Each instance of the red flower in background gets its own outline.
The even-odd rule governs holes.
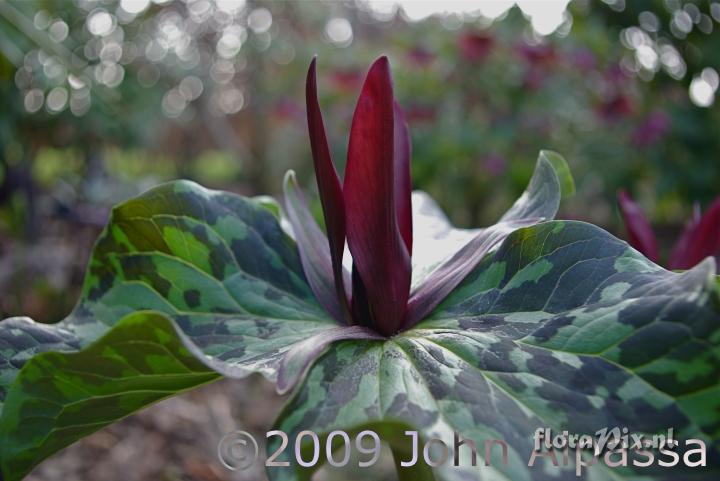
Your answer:
[[[597,107],[597,114],[603,119],[607,121],[617,121],[627,117],[632,114],[634,107],[629,97],[621,92],[602,101]]]
[[[569,59],[571,64],[578,69],[583,72],[590,72],[596,69],[597,63],[597,59],[594,53],[590,49],[582,48],[577,50],[570,54]]]
[[[425,67],[434,61],[436,56],[433,52],[426,48],[422,47],[414,47],[407,52],[407,57],[416,65],[421,67]]]
[[[555,64],[557,57],[556,51],[553,46],[549,44],[543,45],[532,45],[525,43],[520,43],[515,48],[516,53],[526,62],[526,70],[523,77],[523,88],[534,91],[539,90],[544,84],[549,67]]]
[[[346,91],[355,91],[360,85],[362,81],[362,73],[353,69],[345,69],[347,70],[336,69],[331,72],[330,79],[336,89]]]
[[[629,79],[628,75],[623,71],[622,67],[618,64],[613,64],[604,74],[604,78],[605,82],[614,88],[618,88],[621,87],[627,83]]]
[[[638,146],[643,147],[653,144],[661,140],[670,129],[671,125],[671,119],[669,115],[664,112],[658,110],[650,113],[641,123],[636,129],[633,135],[633,143]]]
[[[529,63],[536,66],[541,65],[546,66],[554,63],[557,59],[557,54],[553,45],[549,44],[531,45],[526,43],[522,43],[517,46],[516,50],[520,55],[523,58]]]
[[[667,265],[669,269],[681,270],[690,269],[709,256],[714,256],[720,266],[720,197],[713,202],[703,216],[699,208],[695,208],[692,217],[687,223],[679,239],[673,248]],[[617,195],[620,211],[627,230],[630,245],[642,253],[652,261],[658,262],[659,257],[656,237],[647,218],[639,206],[626,191],[620,190]]]
[[[525,73],[523,79],[523,87],[528,90],[535,91],[539,90],[544,84],[546,76],[544,69],[540,68],[541,67],[530,66]]]
[[[483,159],[482,163],[484,170],[488,172],[492,176],[498,176],[504,173],[507,169],[507,161],[505,157],[500,154],[494,153],[488,155]]]
[[[273,105],[272,112],[275,117],[280,121],[292,121],[300,119],[304,117],[304,113],[301,107],[290,99],[283,98],[279,100]]]
[[[473,63],[482,61],[489,55],[495,43],[494,38],[487,34],[483,34],[468,32],[461,34],[458,40],[459,51],[464,59]]]
[[[635,110],[635,106],[631,97],[628,95],[626,89],[629,78],[618,64],[612,64],[605,72],[603,76],[603,86],[601,92],[602,97],[595,107],[596,114],[602,119],[609,122],[616,122],[624,119],[631,115]]]
[[[437,108],[433,105],[425,105],[417,104],[415,105],[410,105],[406,110],[406,116],[408,120],[413,123],[418,123],[431,122],[435,121],[437,114]]]

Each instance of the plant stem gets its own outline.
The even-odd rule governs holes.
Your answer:
[[[430,467],[421,460],[419,460],[414,466],[406,467],[401,467],[401,462],[410,458],[409,454],[404,450],[398,449],[391,445],[390,446],[397,471],[398,481],[435,481],[435,478],[431,467]]]

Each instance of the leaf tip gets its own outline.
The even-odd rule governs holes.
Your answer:
[[[575,194],[575,182],[568,164],[564,157],[555,151],[542,149],[540,152],[540,159],[543,159],[551,165],[559,182],[561,190],[561,198],[565,199],[571,197]]]
[[[297,186],[297,178],[296,173],[293,169],[289,169],[285,174],[284,176],[283,183],[284,186],[288,186],[289,184],[293,184],[293,186]]]

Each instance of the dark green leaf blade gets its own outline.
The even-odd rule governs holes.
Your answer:
[[[4,400],[12,383],[25,383],[24,374],[17,380],[18,372],[33,356],[46,351],[79,351],[102,336],[122,318],[139,311],[153,311],[168,318],[183,335],[199,361],[221,374],[241,377],[257,371],[273,382],[285,354],[296,343],[335,328],[336,324],[314,297],[303,272],[295,244],[283,231],[275,214],[266,207],[267,202],[207,190],[193,183],[181,181],[160,186],[115,208],[110,222],[93,251],[80,302],[70,316],[55,325],[38,324],[24,317],[0,321],[0,404]],[[29,435],[38,446],[23,445],[25,450],[2,453],[2,464],[7,466],[26,455],[25,449],[42,455],[50,451],[41,437],[33,437],[32,432],[53,429],[54,418],[37,420]],[[320,351],[295,351],[293,360],[303,365],[310,362],[302,356],[318,356]],[[58,439],[71,443],[72,435]],[[9,422],[3,412],[0,423]],[[139,409],[142,403],[136,402],[133,409]]]
[[[172,321],[159,314],[142,312],[128,315],[104,336],[79,353],[46,352],[35,356],[24,365],[6,400],[0,430],[0,458],[6,481],[20,480],[41,460],[77,440],[150,404],[196,386],[218,379],[219,375],[201,362],[182,342]]]
[[[716,430],[720,422],[716,393],[720,390],[720,308],[714,265],[709,261],[686,273],[674,273],[661,269],[619,240],[596,227],[579,222],[548,222],[516,231],[463,282],[428,319],[414,329],[386,341],[340,342],[312,367],[303,386],[283,412],[277,428],[292,434],[308,429],[323,432],[373,423],[403,422],[415,427],[425,438],[439,437],[452,447],[453,431],[478,442],[481,464],[484,441],[498,439],[508,443],[508,464],[504,467],[497,452],[491,466],[469,467],[467,453],[461,457],[461,468],[447,466],[436,471],[438,479],[447,481],[494,478],[518,480],[591,479],[716,480],[720,469],[720,447]],[[707,468],[659,467],[657,461],[649,468],[609,468],[602,463],[575,475],[575,465],[555,467],[542,460],[528,468],[533,444],[532,434],[538,427],[580,434],[593,434],[602,427],[625,427],[636,434],[660,434],[674,427],[677,439],[703,439],[708,449]],[[271,472],[273,481],[294,479],[292,470]]]

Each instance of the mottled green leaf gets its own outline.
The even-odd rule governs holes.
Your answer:
[[[481,465],[485,441],[499,439],[508,444],[508,465],[494,452],[490,466],[469,467],[469,451],[462,451],[461,466],[435,469],[435,479],[451,481],[484,479],[535,480],[576,479],[574,461],[558,468],[541,459],[534,468],[528,467],[533,433],[538,427],[589,435],[604,427],[625,427],[637,434],[661,433],[672,427],[679,439],[699,438],[709,445],[707,468],[608,468],[601,465],[581,470],[580,479],[715,480],[720,472],[720,289],[712,260],[682,274],[665,271],[604,231],[580,222],[548,222],[515,231],[494,248],[424,321],[388,340],[359,327],[338,327],[313,296],[293,241],[281,228],[276,203],[208,191],[192,183],[180,182],[162,186],[115,209],[110,223],[94,250],[80,303],[69,317],[56,325],[43,325],[21,317],[0,322],[0,467],[4,481],[19,480],[38,462],[76,439],[164,397],[216,378],[218,373],[239,376],[258,371],[285,391],[304,379],[278,421],[278,427],[292,435],[311,429],[323,436],[335,429],[379,431],[398,457],[409,455],[403,430],[416,428],[425,440],[437,436],[452,446],[454,432],[478,442]],[[480,232],[453,229],[429,197],[415,194],[415,239],[425,239],[424,247],[417,243],[413,268],[414,286]],[[574,190],[565,163],[558,155],[543,151],[527,191],[500,220],[530,224],[554,217],[561,198]],[[308,480],[310,473],[290,467],[269,472],[272,480]],[[403,472],[402,479],[428,480],[428,470]]]
[[[676,274],[659,268],[618,239],[587,223],[555,221],[517,230],[462,283],[429,317],[415,328],[386,341],[339,341],[315,364],[276,425],[292,436],[305,429],[321,433],[371,424],[401,422],[414,427],[426,438],[439,437],[452,447],[454,431],[477,442],[482,465],[485,441],[499,439],[509,444],[508,465],[502,465],[499,447],[493,453],[491,466],[469,467],[468,450],[462,451],[460,467],[446,466],[436,470],[437,479],[450,481],[490,479],[527,480],[585,479],[718,479],[720,464],[720,315],[714,263],[709,260],[690,271]],[[581,470],[581,478],[575,477],[575,463],[557,467],[540,458],[534,467],[528,467],[536,428],[591,435],[601,428],[619,426],[638,434],[660,434],[674,427],[677,439],[701,438],[708,446],[707,468],[659,467],[656,460],[652,467],[609,468],[601,464]],[[272,481],[296,479],[294,468],[271,471]]]
[[[18,479],[38,462],[74,441],[132,413],[140,406],[145,406],[188,389],[216,379],[220,376],[201,362],[181,341],[173,323],[163,315],[143,312],[130,315],[121,321],[107,334],[82,351],[73,353],[47,352],[37,355],[25,364],[4,405],[3,421],[0,425],[0,458],[7,481]]]
[[[126,316],[139,311],[152,311],[165,316],[182,335],[201,363],[222,374],[241,377],[255,371],[274,381],[285,353],[296,343],[336,327],[329,315],[321,308],[307,284],[294,242],[283,232],[275,214],[266,208],[267,203],[230,194],[210,191],[190,182],[177,182],[161,186],[114,209],[111,221],[95,247],[89,266],[80,302],[69,317],[55,325],[39,324],[25,318],[14,318],[0,322],[0,403],[13,398],[15,407],[31,401],[34,371],[21,369],[33,356],[46,351],[79,351],[99,338]],[[5,439],[15,448],[0,451],[6,481],[21,478],[25,471],[19,468],[7,471],[8,466],[30,467],[58,448],[91,431],[86,427],[59,437],[46,438],[44,433],[61,428],[61,418],[45,415],[22,427],[22,443],[16,444],[14,435]],[[114,394],[125,410],[108,415],[101,409],[86,412],[86,425],[98,429],[111,420],[141,408],[156,396],[139,396],[131,390]],[[5,433],[19,433],[13,426],[14,414],[3,409],[0,430]],[[106,375],[103,363],[113,356],[111,351],[104,351],[95,364],[99,375]],[[295,351],[292,361],[304,365],[303,353],[315,356],[317,352]],[[166,359],[155,355],[153,367],[161,368]],[[48,391],[48,405],[63,401],[52,398],[57,392]],[[142,362],[143,351],[138,349],[136,362]],[[95,405],[102,406],[101,397]]]

